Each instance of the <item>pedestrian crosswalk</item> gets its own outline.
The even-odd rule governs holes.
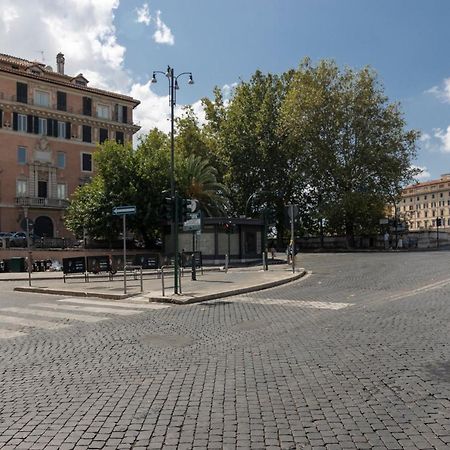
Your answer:
[[[77,298],[63,298],[53,302],[41,302],[18,306],[0,307],[0,340],[26,336],[34,329],[57,330],[65,328],[81,323],[95,323],[107,320],[117,316],[131,316],[151,310],[158,310],[171,307],[171,305],[146,303],[144,298],[128,302],[109,301],[75,297]]]

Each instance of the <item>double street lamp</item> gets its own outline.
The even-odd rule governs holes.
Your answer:
[[[174,74],[174,69],[168,65],[166,72],[158,71],[154,71],[151,82],[153,83],[157,83],[156,74],[161,74],[167,77],[169,84],[169,100],[170,108],[171,130],[171,159],[170,172],[171,196],[174,213],[174,218],[171,223],[171,232],[175,256],[174,257],[174,293],[179,294],[179,283],[178,274],[179,270],[178,251],[178,197],[175,186],[174,147],[174,108],[176,104],[176,91],[179,89],[178,78],[185,75],[189,76],[188,84],[194,84],[192,72],[183,72],[177,75]]]

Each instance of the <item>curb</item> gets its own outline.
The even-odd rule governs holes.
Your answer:
[[[308,272],[304,269],[300,269],[299,273],[285,278],[260,284],[224,291],[217,292],[196,297],[187,297],[183,298],[171,297],[147,297],[149,302],[168,303],[182,305],[197,303],[210,300],[242,294],[250,292],[254,292],[286,284],[290,282],[295,281],[303,277]],[[64,295],[78,297],[94,297],[115,300],[121,300],[143,295],[142,293],[132,294],[124,294],[106,293],[86,291],[78,291],[62,289],[57,289],[28,286],[15,287],[13,291],[32,293],[37,293],[59,295]]]
[[[108,299],[117,300],[121,300],[125,299],[130,298],[138,294],[115,294],[84,291],[76,291],[57,289],[46,288],[32,287],[15,287],[13,291],[33,293],[38,293],[58,295],[65,295],[77,297],[94,297]]]
[[[254,292],[279,286],[298,280],[307,274],[307,272],[304,268],[300,272],[290,277],[260,284],[226,291],[223,291],[196,297],[187,297],[184,299],[173,297],[149,297],[148,302],[168,303],[182,305],[197,303],[231,296],[238,295],[250,292]]]

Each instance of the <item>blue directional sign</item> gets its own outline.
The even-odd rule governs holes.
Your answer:
[[[112,213],[114,215],[127,215],[136,214],[136,206],[116,206],[118,207],[114,207]]]

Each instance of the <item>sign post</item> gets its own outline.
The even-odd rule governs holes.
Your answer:
[[[126,277],[126,215],[132,215],[136,214],[136,206],[119,206],[113,208],[112,214],[122,216],[123,226],[123,259],[124,281],[124,294],[128,293],[127,292]]]

